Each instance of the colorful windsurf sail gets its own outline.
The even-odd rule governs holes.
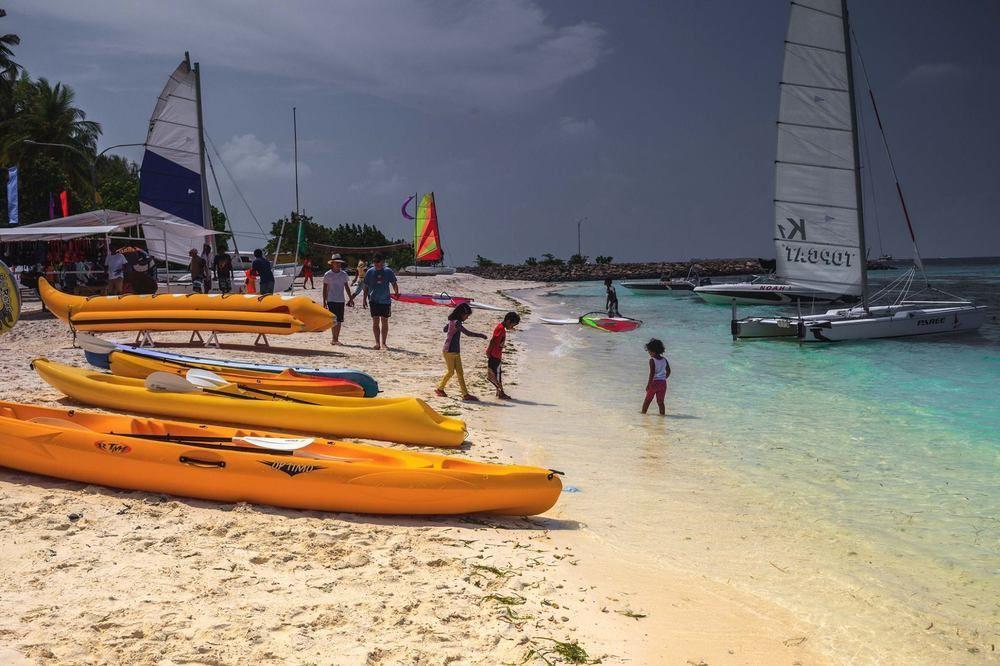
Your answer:
[[[443,257],[434,194],[432,192],[423,196],[417,208],[415,227],[415,261],[441,261]]]

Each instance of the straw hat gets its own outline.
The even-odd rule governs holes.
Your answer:
[[[328,262],[329,265],[333,265],[335,263],[346,264],[346,261],[342,259],[341,254],[334,253]]]

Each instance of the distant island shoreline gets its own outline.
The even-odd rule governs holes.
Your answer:
[[[512,265],[508,264],[495,264],[458,267],[459,272],[472,274],[489,279],[519,280],[543,282],[567,282],[603,280],[609,278],[616,280],[654,280],[663,277],[685,277],[692,268],[702,277],[715,277],[756,274],[763,275],[774,271],[775,260],[736,258],[695,260],[687,262],[652,262],[600,264],[594,263],[545,263]],[[868,270],[885,270],[895,268],[887,262],[869,260]]]

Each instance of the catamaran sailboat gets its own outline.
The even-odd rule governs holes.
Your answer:
[[[896,188],[913,245],[915,267],[876,294],[871,294],[867,280],[863,201],[859,166],[858,125],[849,22],[846,0],[795,0],[791,5],[780,97],[776,170],[775,231],[778,273],[797,288],[860,296],[859,305],[805,316],[753,317],[738,319],[733,304],[732,334],[734,338],[781,338],[823,342],[895,337],[974,330],[984,323],[986,308],[933,288],[927,280],[897,177]],[[894,177],[895,171],[883,132],[882,139]],[[911,293],[918,272],[923,288]],[[870,95],[880,131],[882,126],[874,100]]]
[[[434,192],[426,193],[418,202],[415,216],[410,216],[407,211],[407,206],[411,200],[417,199],[417,194],[410,196],[404,203],[402,207],[402,213],[405,218],[414,220],[414,252],[415,260],[414,265],[403,268],[400,273],[406,275],[451,275],[456,272],[456,268],[442,265],[444,253],[442,248]],[[420,265],[420,261],[437,262],[436,264]]]

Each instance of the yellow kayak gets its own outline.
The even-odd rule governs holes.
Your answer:
[[[56,289],[44,279],[40,277],[38,284],[40,295],[47,308],[59,318],[68,323],[72,316],[81,314],[165,311],[188,313],[188,318],[199,318],[199,311],[210,311],[213,318],[220,316],[239,320],[249,313],[265,313],[287,316],[301,324],[305,331],[321,331],[329,329],[333,323],[333,314],[306,296],[235,294],[171,294],[104,296],[83,297],[65,293]],[[145,330],[160,330],[153,325]]]
[[[107,331],[194,331],[241,332],[286,335],[307,330],[302,322],[287,314],[264,312],[240,312],[197,310],[151,310],[123,311],[71,312],[69,322],[78,331],[100,332]]]
[[[183,418],[188,418],[329,436],[356,437],[409,444],[446,447],[458,447],[465,441],[466,425],[462,420],[441,415],[419,398],[355,398],[295,392],[280,392],[296,402],[269,398],[228,385],[217,389],[234,395],[220,395],[203,392],[179,393],[152,391],[146,388],[143,380],[106,374],[65,365],[40,358],[32,361],[32,366],[42,379],[64,394],[81,402],[99,407]]]
[[[310,443],[296,442],[297,450],[279,451],[259,447],[278,443],[244,438],[282,438],[288,435],[235,428],[0,402],[0,466],[85,483],[226,502],[247,502],[299,509],[384,514],[455,514],[477,512],[510,515],[531,515],[544,512],[556,503],[562,486],[556,472],[533,467],[482,463],[429,454],[386,449],[368,445],[317,439]]]

